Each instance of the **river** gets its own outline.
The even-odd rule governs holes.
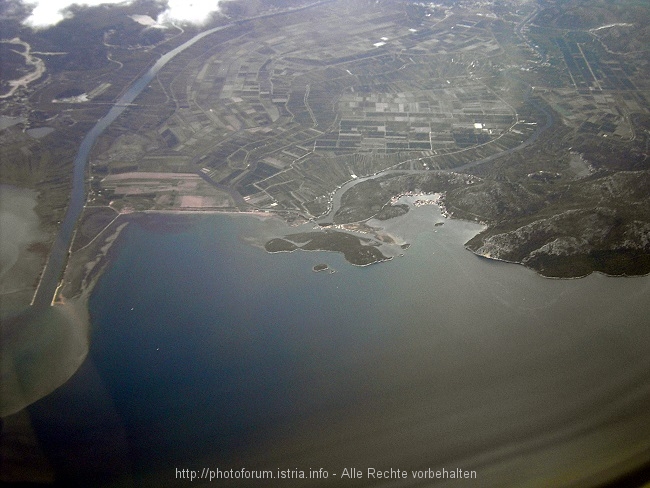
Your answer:
[[[74,161],[72,191],[65,217],[61,224],[32,303],[37,308],[50,305],[56,292],[59,281],[66,265],[68,253],[76,224],[85,204],[85,174],[91,150],[99,137],[110,124],[117,119],[149,84],[163,67],[176,56],[202,39],[216,32],[232,27],[235,23],[231,23],[201,32],[189,40],[160,57],[152,67],[132,84],[118,99],[106,115],[100,119],[86,135],[82,141]],[[284,9],[280,11],[243,20],[236,22],[241,23],[264,18],[278,16],[310,8],[332,0],[320,0],[304,6]]]
[[[160,57],[152,67],[123,93],[105,116],[101,118],[82,140],[74,162],[72,191],[65,217],[61,224],[55,241],[51,248],[49,257],[33,301],[34,306],[41,307],[50,305],[53,299],[61,276],[65,266],[75,226],[84,206],[86,197],[85,190],[85,175],[90,153],[98,138],[111,123],[117,119],[149,84],[163,67],[176,56],[202,39],[218,31],[231,27],[233,24],[226,25],[203,31],[184,43]]]
[[[88,319],[84,297],[70,300],[58,307],[51,306],[67,262],[68,252],[76,225],[85,203],[85,176],[90,152],[100,135],[137,97],[163,67],[176,56],[197,42],[216,32],[238,24],[262,18],[279,16],[313,7],[332,0],[320,0],[313,3],[297,7],[284,9],[213,28],[200,33],[164,55],[143,75],[134,81],[118,99],[108,113],[97,122],[83,139],[74,161],[72,190],[67,210],[49,254],[30,307],[24,310],[3,309],[3,320],[0,326],[0,355],[2,359],[2,374],[0,378],[0,415],[5,416],[18,412],[31,403],[53,391],[68,379],[84,361],[88,348]],[[16,288],[26,277],[17,270],[6,272],[3,267],[2,274],[12,275],[12,288]],[[2,248],[2,266],[10,264],[15,254],[15,250]],[[19,118],[4,117],[0,123],[7,127],[23,120]],[[16,234],[13,245],[22,240]],[[21,257],[21,265],[34,263],[24,263]]]

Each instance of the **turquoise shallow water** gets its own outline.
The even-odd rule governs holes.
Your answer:
[[[546,483],[617,471],[617,463],[645,454],[650,446],[650,419],[646,407],[650,399],[650,279],[614,279],[596,275],[583,280],[547,280],[521,267],[479,259],[461,247],[480,227],[469,223],[449,221],[435,229],[430,223],[440,218],[435,208],[425,206],[390,224],[390,231],[408,236],[413,245],[401,258],[364,268],[352,267],[335,253],[269,253],[246,242],[248,238],[284,230],[279,222],[221,215],[202,217],[185,225],[131,224],[121,236],[114,262],[97,285],[89,304],[93,324],[88,368],[101,387],[101,416],[107,429],[137,480],[174,485],[174,466],[299,468],[322,467],[332,470],[373,465],[404,468],[468,467],[479,471],[478,486],[516,486],[534,478]],[[312,265],[327,262],[336,273],[313,273]],[[74,398],[74,389],[85,390],[73,381],[68,387]],[[62,433],[50,432],[52,443]],[[94,436],[91,426],[80,430]]]

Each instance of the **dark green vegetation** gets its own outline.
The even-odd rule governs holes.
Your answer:
[[[203,40],[174,59],[123,115],[106,131],[95,148],[89,176],[90,202],[119,209],[263,209],[296,219],[322,219],[331,207],[332,192],[348,181],[397,169],[381,178],[356,184],[327,218],[337,223],[394,218],[408,209],[388,203],[392,197],[406,191],[443,192],[446,208],[453,216],[486,222],[489,228],[467,245],[481,255],[520,262],[552,276],[575,276],[598,270],[613,274],[647,274],[650,249],[649,183],[650,67],[647,61],[650,5],[636,1],[444,2],[436,6],[397,0],[381,2],[330,0],[299,10],[254,19],[278,6],[274,1],[225,4],[233,20],[244,20]],[[29,122],[2,130],[2,181],[41,190],[39,214],[50,233],[62,216],[69,190],[71,161],[82,135],[129,83],[159,56],[197,32],[189,28],[151,31],[131,20],[126,14],[147,14],[155,17],[160,8],[154,3],[84,12],[55,28],[37,33],[19,27],[15,20],[2,20],[6,37],[19,36],[36,51],[67,52],[45,58],[48,75],[8,101],[5,114],[24,116]],[[40,139],[29,138],[23,128],[50,126],[56,131]],[[75,104],[67,98],[85,94],[90,101]]]
[[[312,232],[291,234],[282,239],[278,238],[273,239],[266,243],[265,248],[268,252],[286,252],[300,249],[310,251],[332,251],[342,253],[347,261],[355,265],[364,266],[390,259],[374,245],[372,240],[358,237],[347,233],[330,230],[320,232]],[[325,264],[325,268],[319,269],[314,268],[315,272],[328,268]]]
[[[409,212],[409,206],[404,204],[400,204],[396,205],[386,205],[373,217],[379,220],[387,220],[404,215]]]
[[[279,238],[275,238],[265,243],[265,249],[269,252],[273,253],[278,252],[291,252],[297,250],[299,246],[285,239]]]
[[[324,263],[321,263],[314,266],[313,269],[314,272],[320,272],[329,269],[329,267],[328,265]]]
[[[335,224],[342,224],[366,220],[373,217],[383,220],[406,213],[408,206],[402,205],[390,205],[389,201],[394,196],[408,192],[424,193],[443,192],[475,184],[480,179],[465,175],[430,171],[413,174],[401,173],[388,175],[359,183],[345,193],[341,199],[341,206],[335,214],[333,219]]]

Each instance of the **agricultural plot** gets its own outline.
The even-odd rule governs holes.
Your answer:
[[[635,136],[628,113],[650,110],[628,63],[610,54],[586,31],[551,31],[529,22],[535,18],[533,6],[500,17],[495,6],[468,5],[463,7],[415,6],[397,1],[376,6],[361,2],[332,1],[280,16],[239,23],[187,51],[162,72],[139,104],[124,115],[97,156],[96,180],[116,173],[159,172],[194,174],[199,182],[230,198],[209,200],[194,200],[170,193],[169,182],[161,179],[158,191],[149,180],[137,203],[144,206],[144,195],[150,195],[151,208],[216,207],[223,205],[288,211],[311,219],[328,211],[331,192],[349,180],[392,169],[408,171],[451,170],[490,161],[530,144],[555,120],[550,110],[560,115],[564,124],[574,130],[577,136],[630,140]],[[135,153],[120,134],[135,127],[143,142]],[[136,195],[122,187],[108,189],[110,178],[99,183],[127,202]],[[540,169],[531,161],[521,173],[533,173]]]
[[[635,136],[629,114],[640,113],[650,113],[650,104],[648,100],[647,80],[643,75],[639,64],[632,62],[633,58],[627,57],[612,51],[596,35],[601,29],[606,30],[616,26],[606,26],[588,31],[582,30],[568,30],[558,35],[558,30],[536,26],[530,33],[532,42],[541,45],[549,66],[556,66],[560,68],[559,72],[568,75],[567,82],[560,87],[543,82],[535,87],[562,117],[564,123],[573,128],[580,134],[590,137],[607,138],[617,141],[631,141]]]
[[[367,176],[407,174],[419,181],[431,181],[437,175],[471,174],[483,179],[451,190],[445,200],[456,216],[485,222],[489,229],[477,242],[497,232],[515,232],[529,224],[550,225],[544,218],[579,209],[607,208],[629,227],[627,236],[646,236],[648,151],[650,138],[650,66],[647,61],[648,2],[633,2],[628,9],[606,0],[554,2],[499,1],[415,2],[404,0],[305,0],[284,11],[273,2],[248,2],[245,10],[227,8],[241,2],[224,2],[228,17],[214,17],[213,24],[223,26],[176,56],[101,135],[91,153],[88,174],[88,207],[105,209],[88,217],[87,237],[117,210],[267,210],[290,220],[324,220],[339,202],[338,188]],[[46,61],[47,75],[5,100],[0,138],[3,148],[3,182],[41,191],[37,212],[51,236],[64,216],[71,187],[71,165],[82,138],[116,101],[121,92],[161,56],[196,35],[199,28],[145,29],[127,15],[118,26],[108,10],[94,16],[78,12],[66,29],[32,33],[22,40],[40,51],[53,53]],[[19,45],[3,43],[8,63],[6,77],[16,78],[25,59],[12,50]],[[592,248],[609,251],[639,240],[615,241],[621,230]],[[553,249],[556,230],[551,229],[539,243]],[[614,182],[620,172],[638,172],[621,186]],[[66,32],[84,32],[91,26],[94,35],[67,37]],[[585,179],[602,182],[583,192]],[[121,7],[136,15],[140,4]],[[517,253],[507,259],[522,261]],[[576,233],[577,242],[589,241]],[[598,263],[600,253],[588,261]]]
[[[424,11],[414,18],[407,17],[399,1],[376,9],[361,2],[331,2],[304,11],[242,24],[220,33],[218,43],[203,43],[173,62],[146,96],[158,103],[157,114],[167,113],[154,128],[138,131],[150,144],[134,161],[125,161],[121,138],[116,136],[99,157],[103,187],[128,199],[134,192],[106,186],[113,183],[104,175],[125,172],[192,172],[217,189],[230,188],[251,204],[296,211],[309,216],[323,212],[329,192],[354,176],[364,176],[404,164],[413,169],[431,169],[452,167],[514,147],[529,128],[522,125],[514,103],[522,103],[520,94],[505,93],[485,82],[497,65],[502,50],[490,28],[495,19],[470,10],[446,11]],[[168,200],[169,184],[161,179],[159,192],[148,183],[141,194],[151,194],[157,206]],[[143,115],[136,108],[122,118],[123,127],[133,127]]]
[[[340,149],[394,151],[406,150],[427,151],[451,146],[464,147],[486,143],[508,130],[514,124],[516,115],[509,106],[480,84],[470,84],[452,87],[450,82],[445,86],[414,92],[355,94],[344,94],[338,105],[338,111],[341,117],[338,133],[320,138],[315,142],[315,150],[331,150]]]

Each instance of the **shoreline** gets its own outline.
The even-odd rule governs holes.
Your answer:
[[[509,260],[487,256],[478,253],[467,246],[467,242],[464,246],[467,251],[480,258],[496,262],[499,262],[521,266],[533,272],[543,278],[553,280],[578,280],[586,278],[594,274],[598,274],[608,278],[639,278],[650,277],[650,272],[643,274],[620,274],[616,275],[607,273],[599,270],[593,270],[586,274],[575,276],[552,276],[546,275],[534,267],[529,266],[522,262]]]
[[[640,278],[650,276],[650,272],[642,274],[609,274],[595,269],[586,274],[571,276],[557,276],[547,275],[535,268],[518,261],[512,261],[504,259],[481,255],[467,246],[467,242],[462,246],[477,257],[496,262],[519,265],[546,279],[559,280],[576,280],[586,278],[595,273],[610,278]],[[262,219],[277,219],[286,223],[285,219],[275,211],[265,211],[261,210],[249,211],[219,210],[215,209],[205,210],[173,210],[148,210],[133,213],[182,215],[187,214],[191,215],[204,214],[251,215]],[[487,224],[455,216],[453,212],[447,210],[443,200],[428,205],[438,208],[445,220],[453,220],[481,225],[484,230],[488,228]],[[351,224],[331,224],[337,230],[354,234],[366,232],[345,228]],[[408,243],[402,236],[386,231],[385,235],[389,236],[396,243]],[[352,266],[362,267],[391,260],[396,256],[390,256],[389,258],[364,265],[359,265],[348,261]],[[383,226],[373,227],[367,222],[374,219],[372,218],[354,224],[362,223],[376,230],[386,230]],[[277,252],[293,252],[297,250],[311,251],[299,248],[291,251],[274,251]],[[417,206],[407,201],[408,206],[417,207]],[[398,217],[408,217],[408,213]],[[304,223],[315,222],[313,219]],[[376,239],[376,233],[372,234]]]
[[[268,211],[262,210],[240,211],[229,209],[225,210],[213,209],[181,209],[147,210],[119,213],[113,221],[96,236],[91,243],[71,254],[52,304],[62,304],[73,298],[82,296],[86,301],[106,268],[110,266],[112,250],[122,232],[134,218],[145,216],[200,216],[219,215],[252,217],[260,221],[276,220],[290,227],[290,223],[281,215],[282,211]],[[368,223],[372,218],[363,222],[369,229],[365,230],[345,228],[350,224],[333,225],[338,231],[361,238],[360,234],[370,235],[380,246],[391,245],[400,247],[409,242],[404,237],[385,226]],[[585,278],[595,273],[611,278],[626,278],[649,277],[650,273],[630,275],[626,274],[614,275],[595,270],[583,275],[569,276],[549,276],[536,269],[521,262],[513,261],[482,255],[469,248],[466,241],[463,247],[477,257],[493,261],[519,265],[546,279],[563,280],[575,280]],[[444,213],[444,204],[438,202],[430,207],[438,208],[445,220],[453,220],[481,225],[483,229],[488,228],[485,224],[466,219],[455,217],[453,213]],[[313,251],[342,252],[337,250],[319,249],[304,249],[299,246],[294,250],[268,251],[264,244],[260,243],[262,248],[271,255],[278,252]],[[364,264],[359,264],[346,260],[351,266],[364,267],[389,261],[401,254],[388,255],[383,259]],[[378,236],[387,235],[394,243],[385,242]],[[308,220],[297,225],[304,225],[316,222]],[[410,212],[402,216],[408,218]],[[277,238],[286,239],[286,235]],[[87,259],[82,259],[85,253]]]
[[[300,247],[296,247],[296,249],[288,250],[282,250],[274,251],[264,250],[269,254],[273,254],[286,253],[291,254],[299,251],[308,252],[327,252],[343,254],[341,251],[330,250],[326,249],[304,249]],[[364,264],[357,264],[349,261],[344,257],[345,261],[352,266],[361,268],[370,266],[393,260],[395,256],[389,256],[384,259],[374,261],[370,263]],[[328,267],[324,270],[332,269]]]
[[[51,358],[33,366],[40,371],[38,384],[18,395],[16,385],[21,384],[17,377],[5,378],[5,390],[11,394],[2,405],[3,415],[19,410],[47,395],[66,382],[81,365],[87,356],[90,345],[89,339],[91,327],[89,300],[95,287],[105,271],[110,266],[119,247],[124,230],[136,220],[150,216],[188,216],[223,214],[229,216],[249,216],[261,221],[275,219],[286,222],[279,215],[267,212],[161,210],[124,213],[119,215],[93,239],[90,244],[71,254],[52,305],[44,309],[29,308],[22,316],[14,318],[11,323],[4,326],[14,330],[25,330],[10,344],[6,344],[3,348],[8,358],[14,355],[26,345],[30,348],[53,347],[53,351],[44,356]],[[29,330],[40,325],[45,318],[56,326],[46,332],[54,338],[55,346],[31,345]],[[574,277],[559,277],[547,276],[522,263],[480,255],[464,245],[465,249],[480,258],[523,266],[543,278],[562,280],[574,280],[586,278],[595,272]],[[360,268],[393,260],[395,256],[388,256],[384,259],[362,264],[356,264],[345,259],[348,264]],[[292,250],[269,251],[265,249],[266,253],[305,251],[323,251],[343,253],[339,250],[319,249],[305,249],[298,247]],[[611,275],[598,271],[594,271],[608,278],[646,278],[650,275]],[[377,231],[384,231],[394,237],[396,242],[404,241],[399,234],[382,227],[370,226]],[[357,232],[347,230],[352,234]]]
[[[5,417],[18,412],[49,394],[67,382],[77,371],[85,361],[90,349],[90,334],[91,326],[89,300],[95,286],[106,268],[110,266],[111,252],[123,230],[128,226],[129,222],[120,222],[114,227],[114,222],[98,235],[95,243],[71,255],[52,302],[46,307],[30,305],[20,313],[9,318],[1,324],[3,335],[9,338],[1,344],[2,357],[9,370],[4,371],[0,379],[0,389],[4,392],[0,406],[0,417]],[[94,260],[84,262],[83,258],[90,250],[95,255]],[[27,358],[35,358],[40,360],[25,362]],[[21,368],[15,367],[25,363]],[[33,339],[40,336],[40,340]]]
[[[81,299],[87,302],[95,286],[106,268],[110,265],[114,246],[119,242],[119,238],[123,231],[131,222],[119,215],[92,240],[92,242],[70,255],[61,281],[57,287],[57,291],[53,299],[53,304],[62,304],[73,299]]]
[[[119,238],[125,228],[137,219],[148,216],[182,216],[192,217],[206,215],[249,216],[261,221],[271,219],[286,222],[281,216],[269,212],[257,211],[244,212],[229,210],[184,210],[170,209],[168,210],[146,210],[120,213],[87,244],[83,247],[71,253],[65,268],[62,278],[57,287],[56,293],[52,301],[52,305],[65,303],[66,301],[79,296],[89,297],[97,281],[110,264],[114,246],[119,243]]]

